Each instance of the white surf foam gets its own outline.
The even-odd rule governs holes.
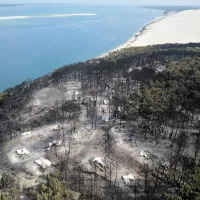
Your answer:
[[[82,16],[95,16],[98,14],[92,13],[76,13],[74,14],[62,14],[50,15],[46,15],[30,16],[2,16],[1,15],[0,20],[9,20],[22,19],[37,18],[54,18],[58,17],[56,18],[67,17]]]

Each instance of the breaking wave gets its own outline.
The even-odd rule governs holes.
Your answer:
[[[37,18],[56,18],[67,17],[82,16],[95,16],[98,14],[92,13],[77,13],[75,14],[60,14],[50,15],[46,15],[30,16],[2,16],[1,15],[0,20],[11,20],[22,19]]]

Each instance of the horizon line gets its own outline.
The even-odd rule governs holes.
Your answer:
[[[0,5],[41,5],[58,4],[117,4],[115,3],[120,4],[124,4],[128,3],[136,6],[163,6],[170,7],[168,6],[172,7],[174,6],[177,7],[175,6],[188,7],[188,6],[195,7],[200,7],[200,3],[199,5],[184,5],[176,4],[172,5],[166,4],[165,5],[161,4],[151,4],[153,5],[147,4],[135,4],[132,2],[126,1],[128,2],[58,2],[44,3],[40,2],[36,3],[0,3]]]

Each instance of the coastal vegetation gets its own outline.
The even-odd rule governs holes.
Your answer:
[[[0,93],[0,104],[3,104],[5,97],[6,99],[6,94],[4,93]]]
[[[130,48],[111,53],[104,58],[99,58],[62,67],[47,75],[36,80],[28,80],[17,86],[6,90],[0,97],[0,137],[2,152],[7,151],[17,139],[24,133],[35,133],[43,127],[49,127],[56,124],[60,128],[54,128],[56,139],[61,139],[63,143],[64,154],[59,154],[59,146],[55,146],[52,151],[45,153],[47,159],[54,161],[54,170],[60,175],[52,175],[42,176],[44,182],[19,192],[31,199],[36,200],[57,199],[55,200],[71,199],[71,192],[75,191],[79,193],[79,199],[117,199],[135,199],[198,200],[200,196],[200,56],[200,44],[190,43],[192,44],[171,44],[143,47]],[[80,137],[89,133],[95,140],[90,141],[89,136],[83,144],[88,147],[92,144],[90,153],[89,167],[85,163],[88,157],[84,157],[88,152],[81,146],[84,139],[80,139],[74,147],[75,140],[72,141],[73,136],[77,138],[80,132]],[[127,182],[125,177],[121,182],[124,171],[130,171],[135,176]],[[103,162],[98,156],[100,152],[92,158],[91,154],[98,151],[99,148],[104,157]],[[3,188],[9,192],[8,196],[4,195],[1,199],[9,199],[11,184]],[[31,146],[31,150],[45,147],[38,142]],[[8,156],[4,155],[1,165],[5,165]],[[2,180],[10,180],[4,173]],[[11,189],[12,193],[18,194],[18,190]],[[140,149],[140,158],[137,154],[133,154]],[[95,141],[101,136],[97,146]],[[41,173],[45,173],[45,169],[40,169]],[[13,164],[6,163],[12,168]],[[98,165],[93,163],[98,161]]]

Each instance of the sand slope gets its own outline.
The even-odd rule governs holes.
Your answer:
[[[184,10],[186,11],[176,12],[172,12],[165,16],[162,16],[149,23],[141,30],[135,35],[131,38],[125,43],[118,47],[112,50],[111,51],[100,56],[101,57],[107,56],[110,52],[112,52],[123,49],[124,48],[142,46],[171,43],[182,43],[180,44],[189,43],[199,43],[200,41],[200,10]]]
[[[171,14],[160,20],[156,20],[155,22],[150,24],[146,26],[139,36],[134,39],[135,40],[131,42],[127,45],[128,47],[135,46],[144,46],[157,44],[174,43],[183,43],[196,42],[200,42],[200,10],[188,10],[186,11],[179,12],[177,13]]]

